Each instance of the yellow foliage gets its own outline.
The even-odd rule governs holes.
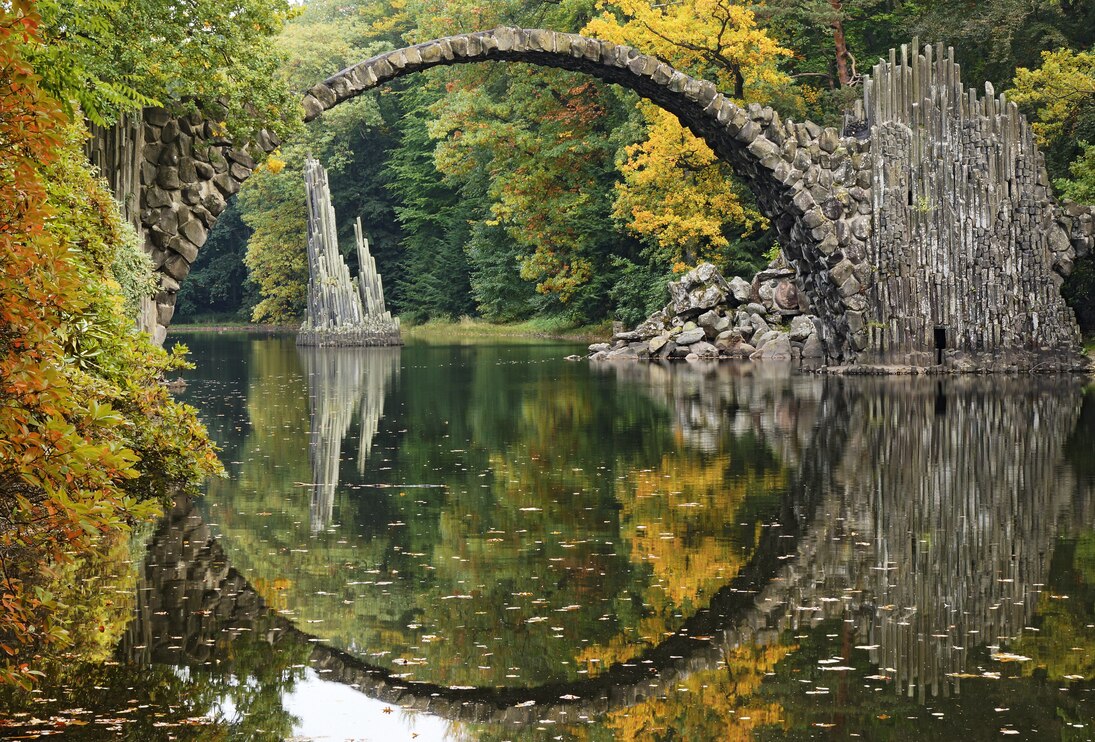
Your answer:
[[[285,160],[281,158],[280,150],[275,150],[269,154],[266,160],[260,167],[264,167],[271,173],[276,175],[282,172],[286,164]]]
[[[626,149],[626,159],[620,167],[624,182],[618,185],[613,215],[637,236],[655,245],[663,262],[719,261],[718,252],[728,246],[727,227],[746,233],[766,224],[757,210],[744,206],[735,190],[728,165],[721,163],[706,143],[684,128],[672,114],[645,101],[639,106],[648,126],[647,140]],[[640,0],[620,0],[612,5],[619,13],[605,12],[588,23],[582,32],[616,43],[626,44],[669,61],[675,67],[713,82],[740,101],[765,102],[774,90],[789,86],[789,78],[778,69],[777,62],[792,53],[759,28],[752,9],[726,0],[693,0],[657,6]],[[597,4],[604,11],[606,2]]]
[[[1043,51],[1042,56],[1042,66],[1034,70],[1023,68],[1017,69],[1009,97],[1021,106],[1028,106],[1036,111],[1037,121],[1033,122],[1032,127],[1040,144],[1044,146],[1056,139],[1069,133],[1070,124],[1074,121],[1081,106],[1095,95],[1095,51],[1078,52],[1063,49],[1056,51]]]
[[[704,605],[718,588],[730,581],[751,557],[753,544],[743,544],[725,536],[727,525],[737,522],[736,513],[749,494],[779,489],[787,484],[782,473],[750,473],[730,478],[724,460],[678,454],[664,457],[658,469],[638,471],[617,486],[617,496],[622,505],[621,530],[630,534],[631,562],[650,565],[652,579],[642,598],[649,611],[640,621],[636,636],[617,635],[608,645],[589,645],[576,658],[593,674],[615,663],[630,660],[642,650],[656,645],[678,627],[677,615],[689,615]]]
[[[624,180],[616,186],[617,196],[614,206],[614,217],[627,225],[628,229],[640,237],[651,238],[667,262],[695,263],[704,260],[717,260],[716,251],[729,246],[724,227],[732,223],[747,232],[766,221],[756,210],[743,206],[730,177],[730,168],[719,160],[707,144],[680,125],[672,114],[645,101],[639,105],[650,127],[647,140],[626,148],[627,158],[620,167]]]
[[[695,673],[679,682],[678,686],[688,690],[672,692],[667,697],[653,697],[632,706],[609,712],[605,723],[613,732],[613,738],[622,741],[658,738],[658,732],[671,731],[673,738],[736,741],[753,740],[757,729],[782,724],[784,713],[782,707],[772,703],[752,705],[748,703],[749,696],[756,692],[764,678],[788,654],[797,648],[793,645],[772,645],[763,647],[749,644],[733,650],[724,658],[725,667]]]
[[[666,60],[676,68],[713,81],[723,90],[744,91],[746,100],[763,101],[771,89],[787,85],[790,79],[776,67],[778,60],[793,54],[758,26],[755,14],[748,6],[727,0],[684,0],[678,3],[653,5],[646,0],[617,0],[611,4],[619,13],[604,12],[586,25],[582,33],[616,43],[628,45]],[[602,10],[610,6],[602,0],[597,7]]]

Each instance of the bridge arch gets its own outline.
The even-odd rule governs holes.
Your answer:
[[[382,54],[347,68],[311,88],[301,101],[308,121],[344,101],[400,77],[431,67],[489,61],[514,61],[578,71],[630,89],[676,115],[751,187],[762,212],[769,217],[821,324],[821,336],[831,365],[940,367],[952,371],[1068,371],[1086,367],[1075,317],[1060,295],[1061,278],[1095,246],[1095,215],[1091,207],[1056,203],[1029,125],[1011,102],[986,87],[985,97],[963,87],[958,66],[942,46],[894,50],[865,79],[862,106],[857,105],[853,137],[807,122],[786,121],[770,108],[737,105],[709,82],[695,79],[631,48],[572,34],[507,27],[443,38]],[[252,155],[219,136],[217,126],[197,115],[179,118],[162,109],[146,109],[141,118],[95,134],[88,154],[108,177],[125,212],[141,233],[161,280],[153,310],[142,323],[162,343],[175,310],[175,296],[219,215],[256,166]],[[280,143],[272,134],[260,132],[256,148],[269,152]]]
[[[706,142],[721,160],[729,163],[755,194],[761,212],[773,221],[785,254],[796,268],[815,312],[823,322],[822,334],[831,361],[849,363],[866,344],[867,289],[871,281],[866,261],[870,228],[870,160],[864,140],[841,137],[835,130],[783,119],[773,109],[755,105],[742,108],[710,82],[691,77],[659,59],[625,46],[578,35],[545,30],[506,27],[448,37],[381,54],[345,69],[309,89],[302,102],[308,122],[341,103],[398,78],[433,67],[491,61],[522,62],[580,72],[629,89],[677,116],[681,123]]]

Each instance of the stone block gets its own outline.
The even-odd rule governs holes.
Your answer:
[[[704,339],[706,335],[705,330],[699,326],[694,329],[683,331],[674,338],[674,342],[679,346],[685,346],[690,345]]]
[[[201,247],[205,244],[208,234],[208,232],[204,225],[197,219],[191,219],[180,225],[179,229],[179,233],[197,247]],[[187,258],[192,261],[195,258]]]
[[[182,202],[188,205],[193,206],[200,203],[202,196],[200,187],[194,184],[191,184],[182,189],[181,194]]]
[[[145,208],[156,209],[170,205],[173,201],[172,194],[156,186],[150,186],[142,189],[142,194]]]
[[[177,208],[173,205],[164,207],[154,210],[154,226],[162,233],[168,235],[173,235],[177,234],[178,228],[178,217]]]
[[[228,173],[222,173],[213,177],[212,181],[225,196],[231,196],[238,192],[241,184]]]
[[[177,253],[169,253],[163,265],[164,271],[173,278],[179,281],[184,281],[190,271],[190,265],[186,259]]]
[[[143,112],[143,118],[145,123],[157,127],[164,127],[171,119],[170,115],[164,108],[146,108]]]
[[[790,361],[792,358],[792,350],[790,341],[787,335],[783,333],[775,333],[776,337],[771,338],[760,347],[749,357],[754,360],[769,361]]]
[[[178,122],[173,119],[167,122],[162,128],[160,135],[160,139],[163,143],[168,144],[176,141],[180,133]]]
[[[234,179],[241,182],[250,177],[252,170],[243,166],[238,163],[233,162],[230,166],[229,173],[232,177]]]
[[[196,178],[199,180],[209,180],[214,176],[215,171],[212,165],[206,162],[195,160],[193,163]]]
[[[195,161],[187,156],[180,159],[178,166],[178,178],[183,185],[193,183],[198,180]]]
[[[305,112],[305,121],[311,121],[320,115],[325,109],[323,103],[313,95],[309,94],[304,97],[301,104]]]

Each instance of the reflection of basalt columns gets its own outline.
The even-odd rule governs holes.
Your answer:
[[[313,474],[311,525],[314,532],[325,529],[331,522],[334,499],[339,481],[339,469],[344,440],[350,430],[355,414],[359,422],[360,439],[358,443],[357,470],[362,474],[383,414],[386,394],[399,374],[400,353],[398,349],[377,348],[364,350],[332,349],[300,350],[309,385],[310,433],[309,451]]]
[[[758,597],[757,604],[770,614],[767,626],[794,629],[814,625],[827,617],[851,620],[857,644],[871,646],[871,660],[881,668],[892,668],[896,689],[920,697],[956,692],[974,647],[1000,644],[1018,635],[1034,613],[1040,585],[1046,581],[1059,517],[1072,509],[1072,492],[1059,485],[1063,445],[1076,423],[1080,402],[1078,384],[1014,382],[1011,390],[981,379],[950,383],[863,380],[827,393],[847,396],[854,425],[810,534],[799,542],[797,559]]]
[[[355,226],[358,254],[363,272],[356,283],[351,279],[349,270],[339,251],[336,221],[326,170],[315,160],[308,157],[305,167],[305,176],[309,215],[307,248],[308,252],[309,276],[306,319],[296,339],[299,345],[330,346],[373,346],[401,344],[398,321],[385,311],[380,278],[363,236],[359,218]]]

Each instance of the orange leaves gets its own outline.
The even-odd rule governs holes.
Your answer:
[[[149,517],[157,504],[138,501],[126,488],[142,474],[135,442],[146,429],[168,439],[163,451],[202,461],[193,468],[208,472],[216,468],[204,458],[211,450],[192,417],[172,402],[155,377],[173,361],[137,341],[130,319],[122,315],[115,284],[105,268],[117,245],[119,220],[110,197],[89,173],[81,150],[82,130],[70,129],[58,103],[43,93],[23,56],[27,43],[36,43],[37,22],[32,3],[17,0],[0,7],[0,230],[0,512],[5,517],[0,539],[0,635],[6,654],[31,652],[47,642],[63,640],[65,631],[50,619],[58,605],[46,588],[51,578],[43,567],[63,564],[75,554],[94,552],[103,533],[122,532],[131,521]],[[36,674],[27,665],[0,663],[0,682],[30,683]],[[96,369],[84,368],[70,349],[95,362]],[[102,245],[102,254],[90,255],[89,244]],[[179,442],[169,439],[178,430]]]

